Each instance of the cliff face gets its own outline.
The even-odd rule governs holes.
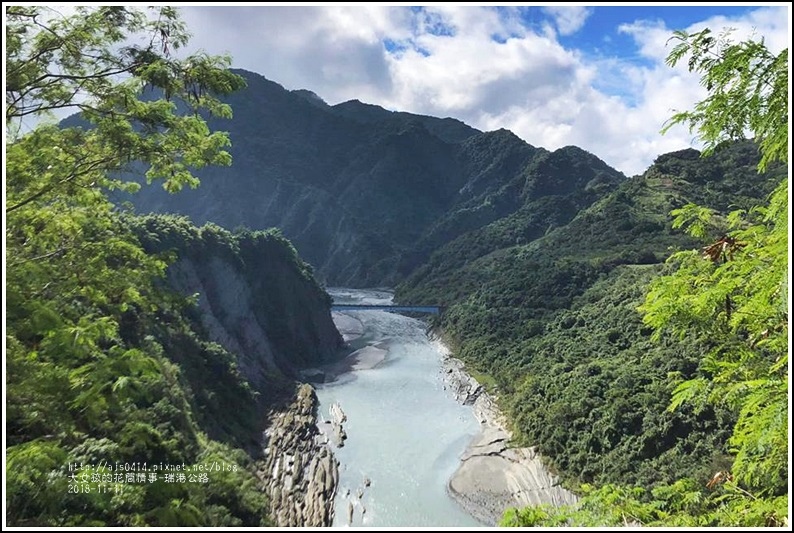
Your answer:
[[[208,225],[198,229],[185,220],[172,217],[151,216],[143,218],[140,224],[139,235],[147,251],[176,253],[176,259],[167,270],[168,283],[178,292],[185,295],[197,295],[198,312],[194,318],[204,329],[209,339],[237,355],[239,371],[256,390],[264,390],[274,375],[292,377],[299,368],[320,364],[333,360],[343,342],[330,317],[330,297],[317,284],[309,267],[299,259],[292,245],[276,232],[260,232],[234,235],[216,226]]]

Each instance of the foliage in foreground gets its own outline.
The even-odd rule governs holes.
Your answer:
[[[589,485],[580,486],[581,498],[576,504],[556,508],[548,505],[507,510],[500,524],[506,527],[531,527],[535,526],[554,527],[614,527],[637,526],[660,527],[664,526],[685,527],[747,527],[780,526],[784,524],[788,497],[784,496],[755,500],[748,506],[748,494],[733,482],[727,482],[712,491],[692,480],[684,478],[670,485],[660,486],[649,492],[641,487],[628,488],[615,485],[605,485],[597,489]]]
[[[162,179],[168,191],[198,183],[190,170],[209,164],[229,164],[226,134],[210,132],[198,109],[226,117],[231,110],[213,97],[239,88],[242,80],[226,70],[227,60],[199,55],[176,61],[169,52],[185,44],[187,33],[171,7],[142,11],[122,7],[78,8],[74,16],[65,17],[47,7],[7,7],[6,206],[6,479],[7,523],[16,526],[266,525],[267,500],[257,487],[252,458],[240,448],[245,436],[259,430],[256,395],[239,375],[234,356],[198,334],[188,317],[189,302],[164,290],[160,282],[167,263],[146,253],[105,195],[109,189],[138,187],[112,177],[135,161],[148,163],[148,179]],[[61,128],[44,122],[24,133],[25,120],[65,107],[81,112],[91,128]],[[152,480],[153,465],[218,465],[204,480],[200,473],[158,471]],[[230,408],[239,415],[240,426],[231,428],[217,417],[227,417]],[[224,395],[203,396],[193,392],[211,390],[220,382],[228,386]],[[162,89],[167,99],[146,100],[143,90]],[[176,98],[197,111],[192,114],[176,113]],[[132,37],[143,37],[145,44],[116,48]],[[141,479],[143,462],[148,465],[145,479]],[[172,360],[191,361],[180,366]]]

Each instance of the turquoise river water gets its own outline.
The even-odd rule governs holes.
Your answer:
[[[347,329],[356,331],[349,335],[352,349],[375,345],[386,350],[383,361],[371,368],[356,370],[343,374],[334,382],[317,386],[321,420],[330,418],[329,407],[337,401],[347,417],[344,427],[347,437],[344,446],[333,451],[340,462],[339,484],[335,506],[335,526],[481,526],[447,494],[446,485],[458,465],[461,454],[479,427],[469,407],[458,404],[446,389],[442,380],[441,353],[425,333],[425,324],[420,320],[382,311],[349,311],[341,317],[335,313],[335,320],[344,322]],[[389,304],[392,295],[384,291],[341,289],[328,289],[336,303]]]

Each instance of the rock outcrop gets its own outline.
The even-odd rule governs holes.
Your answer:
[[[560,505],[574,503],[577,498],[573,493],[560,486],[557,478],[547,470],[535,448],[517,448],[509,446],[511,434],[507,427],[507,422],[494,400],[474,378],[467,374],[463,363],[452,357],[442,344],[438,349],[445,354],[443,369],[446,385],[460,403],[471,405],[475,416],[481,424],[481,432],[469,445],[461,458],[461,464],[448,483],[449,493],[476,519],[488,525],[496,525],[507,508],[541,504]]]
[[[576,496],[558,485],[558,480],[544,466],[534,448],[508,448],[509,433],[498,427],[485,425],[482,431],[469,446],[462,457],[462,463],[448,484],[449,493],[475,518],[488,525],[496,525],[507,507],[522,507],[530,505],[547,504],[557,506],[576,502]]]
[[[318,401],[313,388],[307,384],[299,385],[295,399],[283,412],[271,414],[271,424],[264,433],[265,455],[265,465],[260,474],[264,489],[270,499],[272,517],[277,527],[323,527],[332,525],[334,510],[334,502],[338,481],[338,463],[327,444],[327,440],[318,430],[316,420]]]
[[[334,445],[338,448],[344,446],[344,441],[346,440],[347,436],[343,426],[347,419],[347,417],[338,402],[334,402],[330,407],[331,420],[330,421],[332,428],[331,438]]]
[[[272,384],[274,376],[298,377],[298,370],[329,363],[337,360],[344,342],[333,322],[330,311],[331,299],[314,278],[309,267],[297,255],[292,245],[276,232],[233,234],[217,226],[209,225],[197,228],[184,219],[172,217],[150,216],[141,219],[135,231],[148,253],[176,252],[176,259],[167,270],[169,286],[183,295],[196,297],[198,307],[197,320],[206,332],[208,337],[236,355],[240,372],[256,391],[266,395]]]
[[[449,359],[445,364],[447,377],[446,381],[456,401],[464,405],[473,405],[484,390],[482,386],[472,377],[467,374],[463,369],[463,365],[460,361],[453,359]]]

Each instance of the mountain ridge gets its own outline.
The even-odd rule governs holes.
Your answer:
[[[117,199],[131,201],[139,212],[170,212],[189,216],[196,225],[211,221],[229,229],[241,226],[256,229],[279,227],[326,283],[353,286],[394,285],[426,260],[431,250],[460,235],[516,212],[531,197],[580,195],[578,173],[593,167],[589,182],[600,172],[604,187],[572,202],[576,205],[591,200],[626,177],[593,155],[565,148],[552,152],[531,146],[506,129],[483,133],[459,121],[392,111],[354,100],[329,106],[305,90],[290,91],[260,75],[236,69],[247,79],[248,88],[226,98],[235,112],[232,121],[209,120],[210,127],[229,131],[232,144],[233,167],[198,170],[202,186],[173,196],[155,188],[147,188],[132,196]],[[529,164],[542,155],[554,164]]]
[[[700,411],[689,409],[668,412],[670,373],[684,380],[698,375],[698,365],[710,344],[709,339],[665,336],[661,342],[651,342],[651,331],[638,311],[652,279],[671,268],[664,263],[672,251],[699,248],[701,243],[672,227],[671,210],[692,203],[709,207],[721,216],[736,208],[751,209],[771,192],[783,167],[778,165],[758,175],[759,148],[748,140],[731,144],[707,157],[688,149],[661,155],[644,174],[629,178],[587,206],[576,210],[568,221],[527,238],[512,240],[537,217],[544,223],[549,219],[540,210],[515,214],[462,235],[434,251],[429,260],[397,287],[394,300],[445,305],[447,310],[433,326],[446,337],[458,357],[497,389],[520,444],[536,446],[569,483],[632,484],[649,487],[690,477],[706,483],[714,472],[728,464],[727,440],[735,418],[720,405]]]

